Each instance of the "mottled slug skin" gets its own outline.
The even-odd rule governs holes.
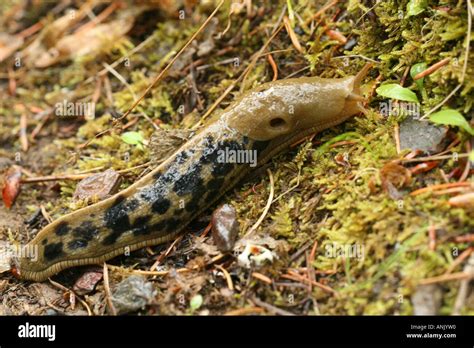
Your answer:
[[[253,168],[249,163],[232,163],[223,161],[219,151],[240,150],[256,150],[259,166],[297,139],[340,123],[352,115],[361,111],[358,101],[359,83],[369,68],[365,67],[358,75],[341,79],[323,79],[315,77],[283,80],[264,84],[240,97],[213,122],[202,130],[157,168],[125,190],[108,199],[64,216],[45,227],[26,247],[38,247],[38,259],[21,258],[16,267],[16,273],[23,279],[42,281],[66,268],[89,264],[99,264],[111,258],[146,246],[158,244],[170,240],[194,218],[210,206]]]

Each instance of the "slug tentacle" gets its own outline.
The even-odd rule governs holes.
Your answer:
[[[365,67],[358,75],[339,79],[324,79],[317,77],[306,77],[266,83],[244,94],[232,104],[213,122],[207,126],[150,173],[123,191],[103,201],[64,216],[45,227],[25,248],[34,248],[38,251],[37,258],[19,258],[16,271],[21,278],[41,281],[66,268],[89,264],[99,264],[113,257],[147,246],[159,244],[169,240],[184,229],[189,222],[209,207],[255,167],[264,163],[297,139],[338,124],[362,110],[359,85],[370,67]]]

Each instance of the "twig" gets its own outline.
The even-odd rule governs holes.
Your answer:
[[[450,58],[446,58],[436,63],[429,67],[425,70],[419,73],[413,77],[413,80],[417,80],[429,75],[436,71],[450,62]]]
[[[466,301],[466,299],[469,293],[469,287],[470,279],[465,279],[460,282],[457,298],[454,305],[453,314],[456,315],[460,315]],[[464,268],[463,272],[470,274],[474,277],[474,256],[471,256]]]
[[[40,208],[42,215],[48,223],[51,223],[53,220],[50,215],[46,210],[44,206],[42,205],[41,204]]]
[[[396,123],[394,129],[394,139],[395,137],[396,148],[397,154],[400,154],[401,151],[400,138],[399,126],[398,123]]]
[[[66,287],[59,283],[52,280],[53,279],[48,278],[49,282],[54,286],[66,292],[69,292],[73,294],[85,308],[87,311],[89,316],[92,316],[93,314],[88,304],[79,296],[72,290]]]
[[[28,145],[27,130],[27,116],[25,112],[23,112],[20,119],[20,141],[22,149],[25,153],[28,149]]]
[[[270,181],[270,192],[268,200],[263,212],[262,213],[260,217],[257,221],[249,230],[245,235],[245,237],[247,237],[251,235],[259,226],[267,214],[273,201],[274,191],[274,181],[272,173],[268,168],[267,171]]]
[[[71,180],[75,181],[77,180],[81,180],[90,176],[94,173],[82,173],[80,174],[62,174],[46,176],[42,176],[25,178],[20,181],[23,183],[34,183],[52,181],[67,180]],[[122,174],[150,165],[151,162],[147,162],[142,164],[129,168],[117,171],[117,173]],[[96,170],[101,167],[97,168],[93,168]]]
[[[261,300],[254,296],[251,300],[254,304],[260,307],[264,308],[273,314],[276,314],[284,316],[294,316],[295,314],[285,310],[279,308]]]
[[[206,237],[211,230],[212,228],[212,219],[201,234],[200,236],[201,238]]]
[[[272,280],[268,277],[258,272],[254,272],[250,275],[255,278],[266,283],[270,285],[272,284]]]
[[[182,240],[183,236],[184,235],[179,235],[172,243],[169,247],[164,253],[160,254],[154,264],[150,267],[150,271],[152,271],[157,268],[158,265],[162,262],[164,258],[166,258],[174,247]]]
[[[299,53],[303,53],[304,51],[300,43],[296,34],[292,28],[290,22],[289,18],[286,16],[284,16],[283,20],[285,28],[288,34],[293,45]]]
[[[220,265],[215,265],[215,267],[222,271],[226,280],[228,288],[233,291],[234,290],[234,286],[232,280],[232,279],[229,273],[225,268]]]
[[[292,280],[297,281],[304,282],[308,283],[309,282],[313,285],[317,286],[323,290],[333,294],[334,294],[338,293],[333,289],[316,281],[307,278],[295,273],[294,273],[290,271],[288,272],[292,274],[285,274],[281,276],[283,278]]]
[[[469,182],[458,182],[454,183],[440,184],[428,186],[411,192],[409,196],[413,196],[428,192],[430,192],[442,189],[456,187],[472,187],[474,184]]]
[[[337,4],[339,0],[332,0],[325,5],[311,17],[307,20],[305,22],[306,25],[310,23],[313,19],[314,20],[320,16],[327,10]]]
[[[116,316],[117,312],[111,298],[111,293],[110,289],[108,271],[107,265],[104,261],[103,270],[103,280],[105,293],[106,299],[107,304],[112,314],[112,315]]]
[[[271,54],[267,55],[267,60],[268,60],[273,72],[273,76],[272,81],[276,81],[278,78],[278,69],[276,64]]]
[[[470,247],[463,251],[453,262],[448,268],[445,273],[445,275],[452,273],[452,271],[466,259],[473,253],[474,249],[474,247]]]
[[[409,159],[401,159],[398,161],[402,162],[407,163],[415,162],[419,162],[434,161],[448,159],[452,159],[455,157],[452,155],[441,155],[439,156],[435,156],[421,157]],[[468,155],[470,154],[467,153],[463,154],[458,154],[457,157],[460,158],[464,158],[470,156]]]
[[[241,308],[229,311],[224,314],[226,316],[237,316],[255,314],[260,314],[264,313],[264,309],[260,307],[247,307],[245,308]]]
[[[459,280],[468,279],[474,278],[474,275],[463,272],[457,272],[459,273],[445,274],[439,276],[423,279],[420,282],[421,285],[425,285],[432,284],[449,281],[455,280]]]

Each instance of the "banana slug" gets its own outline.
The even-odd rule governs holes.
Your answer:
[[[303,77],[266,83],[242,95],[220,114],[216,120],[204,128],[155,169],[126,189],[109,198],[61,217],[42,229],[24,248],[37,248],[36,258],[23,257],[16,260],[13,270],[16,275],[25,280],[42,281],[64,269],[81,265],[98,264],[126,252],[168,241],[184,229],[189,222],[209,207],[252,169],[253,165],[222,158],[222,153],[256,153],[257,165],[262,164],[297,140],[338,124],[364,110],[360,104],[364,99],[360,94],[360,84],[370,68],[367,64],[357,75],[338,79],[327,79],[316,77]]]

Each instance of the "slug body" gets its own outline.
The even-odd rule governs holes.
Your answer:
[[[324,79],[316,77],[308,77],[271,82],[245,93],[225,110],[218,119],[203,129],[154,170],[128,188],[105,200],[64,216],[45,227],[26,247],[37,251],[36,258],[21,258],[17,261],[16,272],[23,279],[42,281],[66,268],[90,264],[100,264],[113,257],[147,246],[160,244],[173,238],[193,219],[209,207],[253,168],[252,163],[239,163],[223,154],[255,154],[259,166],[298,139],[338,124],[361,111],[359,91],[359,84],[369,68],[367,65],[358,75],[339,79]]]

